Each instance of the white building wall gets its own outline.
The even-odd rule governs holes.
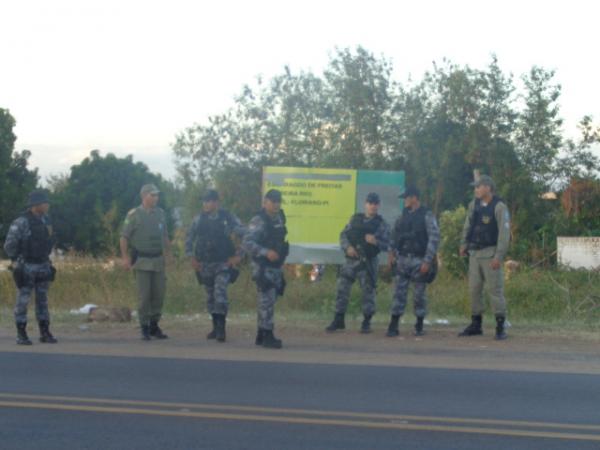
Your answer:
[[[583,268],[591,270],[594,269],[600,269],[600,237],[557,237],[557,253],[559,266],[567,267],[572,269]]]

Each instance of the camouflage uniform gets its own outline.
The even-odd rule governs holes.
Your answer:
[[[268,227],[264,217],[265,211],[253,217],[248,225],[248,229],[243,241],[243,247],[252,256],[252,266],[253,278],[257,283],[258,296],[257,315],[258,328],[261,330],[273,330],[274,326],[274,308],[278,294],[283,291],[285,281],[284,279],[282,267],[284,260],[280,260],[276,264],[270,265],[266,265],[261,260],[265,258],[268,251],[274,249],[266,246],[265,241],[269,238],[268,233]],[[271,219],[274,229],[285,229],[285,220],[282,210],[278,215]]]
[[[226,261],[214,262],[209,262],[203,261],[201,255],[198,255],[198,248],[195,243],[201,238],[201,220],[215,221],[219,219],[221,215],[225,215],[225,227],[223,234],[227,236],[234,235],[243,240],[245,232],[245,228],[237,217],[232,213],[221,210],[208,215],[204,214],[200,214],[195,217],[189,230],[186,237],[185,250],[187,256],[194,256],[202,265],[201,271],[196,274],[204,285],[207,296],[207,309],[210,314],[218,314],[227,315],[228,309],[228,303],[227,288],[230,282],[231,276],[231,271],[229,266]],[[242,249],[237,249],[236,255],[242,257],[243,253]]]
[[[362,259],[357,259],[346,257],[346,262],[340,269],[339,275],[337,281],[336,310],[336,314],[345,314],[349,301],[351,288],[355,280],[358,279],[363,294],[362,301],[362,311],[364,315],[371,316],[376,312],[376,284],[379,261],[377,257]],[[381,217],[381,222],[374,233],[379,251],[387,251],[389,245],[390,235],[389,225]],[[348,235],[352,228],[352,219],[345,227],[340,235],[340,244],[345,255],[348,247],[352,245]],[[367,224],[376,219],[364,216],[363,223]]]
[[[49,216],[45,215],[40,217],[41,222],[46,226],[50,240],[44,261],[29,262],[24,259],[23,248],[26,242],[31,236],[31,232],[28,218],[27,213],[14,221],[11,225],[5,240],[4,249],[8,256],[22,266],[24,274],[23,286],[18,290],[14,314],[16,324],[27,324],[27,310],[29,301],[33,292],[35,292],[36,312],[36,319],[40,322],[49,322],[50,318],[48,307],[48,291],[52,274],[52,267],[48,257],[52,246],[52,228]]]
[[[391,311],[391,316],[399,316],[403,315],[406,307],[409,285],[412,280],[414,291],[414,312],[416,317],[424,318],[427,313],[426,283],[420,280],[421,276],[420,269],[423,263],[431,264],[436,255],[440,240],[440,231],[435,217],[431,211],[427,210],[424,217],[425,226],[427,234],[427,242],[425,255],[421,256],[407,252],[399,248],[395,245],[393,250],[396,261],[395,270],[395,287]],[[405,214],[413,214],[415,213],[405,208],[402,215],[397,219],[394,228],[392,241],[395,243],[400,242],[400,232],[402,219]]]

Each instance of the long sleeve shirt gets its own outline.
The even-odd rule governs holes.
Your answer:
[[[194,246],[199,237],[200,225],[201,220],[203,219],[202,214],[198,214],[194,219],[186,234],[185,247],[185,252],[186,256],[194,256]],[[241,241],[244,238],[246,231],[245,227],[236,215],[228,211],[227,212],[227,221],[224,232],[228,236],[237,236]],[[217,220],[219,217],[219,210],[207,216],[207,220]],[[244,254],[243,248],[241,246],[236,249],[236,256],[243,256]]]
[[[390,226],[382,219],[380,224],[374,234],[376,240],[376,244],[380,251],[384,252],[388,250],[390,243]],[[348,237],[348,233],[352,227],[352,217],[348,224],[344,228],[340,234],[340,245],[345,254],[351,244]],[[375,217],[370,218],[365,215],[364,222],[366,224],[375,219]]]
[[[440,242],[440,230],[435,216],[431,210],[428,210],[425,215],[425,225],[428,239],[425,256],[423,258],[423,262],[430,264],[437,253]],[[400,228],[400,224],[402,220],[402,214],[396,220],[392,234],[392,241],[395,242],[397,237],[396,234]],[[410,212],[403,212],[403,214],[410,214]]]

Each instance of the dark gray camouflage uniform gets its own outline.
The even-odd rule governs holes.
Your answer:
[[[207,296],[207,310],[209,314],[218,314],[227,315],[229,304],[227,289],[230,282],[231,276],[230,268],[226,262],[220,262],[204,263],[200,261],[202,264],[199,274],[202,280]],[[191,226],[186,235],[185,252],[188,257],[194,256],[194,246],[199,237],[199,225],[202,215],[198,214],[194,219]],[[228,236],[233,235],[243,239],[246,230],[240,220],[233,214],[229,212],[231,222],[228,221],[225,232]],[[208,220],[216,220],[220,216],[216,210],[214,213],[208,216]],[[236,254],[241,257],[244,255],[243,249],[238,248]]]
[[[15,321],[18,324],[22,324],[27,323],[27,312],[29,300],[35,291],[36,316],[36,320],[50,322],[48,303],[48,293],[50,282],[48,279],[51,273],[51,265],[50,261],[39,263],[25,263],[20,252],[24,241],[28,240],[30,233],[29,221],[26,217],[22,216],[14,220],[9,229],[4,246],[4,250],[9,257],[17,264],[22,264],[24,271],[24,278],[25,285],[18,290],[14,311]],[[42,220],[51,232],[51,224],[48,216],[42,216]]]
[[[346,257],[346,263],[341,266],[337,282],[336,308],[335,310],[336,314],[345,314],[348,304],[353,283],[358,279],[362,292],[362,310],[363,314],[371,316],[376,312],[376,288],[370,278],[369,271],[372,273],[376,283],[379,263],[378,257],[368,259],[364,262],[359,259]],[[383,252],[388,250],[390,239],[390,229],[388,224],[382,220],[374,235],[376,239],[379,250]],[[340,244],[345,256],[348,248],[351,244],[348,238],[348,233],[351,228],[351,220],[340,234]],[[375,218],[364,217],[364,223],[367,223]],[[371,265],[368,271],[366,264]]]
[[[398,249],[393,249],[396,262],[394,269],[395,287],[391,309],[391,316],[403,315],[406,307],[409,285],[411,281],[413,282],[414,294],[414,312],[416,317],[425,317],[427,313],[426,283],[419,281],[420,275],[420,268],[423,263],[431,264],[437,252],[440,240],[440,231],[434,215],[431,211],[427,211],[425,218],[425,223],[428,239],[426,253],[424,257],[413,255],[398,255]],[[401,215],[396,221],[393,232],[394,233],[398,230],[398,226],[403,217]],[[395,242],[397,237],[393,234],[391,239]]]
[[[281,288],[284,282],[283,275],[283,269],[280,267],[264,267],[264,276],[273,286],[266,290],[258,289],[257,321],[259,329],[266,330],[273,330],[274,326],[274,308],[277,298],[277,293]],[[256,279],[262,266],[254,260],[260,257],[265,257],[269,249],[259,244],[263,241],[266,230],[266,223],[260,215],[256,215],[251,220],[248,226],[248,229],[243,241],[243,247],[249,253],[252,258],[252,263],[253,279]],[[284,225],[281,214],[278,214],[273,220],[275,227]]]

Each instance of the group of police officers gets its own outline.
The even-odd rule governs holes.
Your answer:
[[[274,336],[274,310],[277,297],[283,295],[285,288],[283,266],[289,251],[285,214],[281,208],[282,193],[272,188],[264,196],[262,208],[245,227],[234,214],[220,207],[218,191],[208,190],[202,197],[202,209],[187,232],[185,250],[198,281],[205,289],[213,327],[206,337],[224,343],[226,339],[226,319],[229,307],[227,288],[238,277],[239,265],[247,253],[252,261],[252,278],[258,290],[256,345],[274,349],[282,348],[282,341]],[[423,335],[427,305],[426,288],[437,273],[437,253],[440,240],[439,228],[433,212],[423,205],[417,187],[407,187],[403,194],[404,208],[392,229],[379,213],[380,196],[370,192],[365,199],[364,212],[354,214],[340,234],[340,246],[346,257],[337,277],[335,315],[326,331],[330,333],[345,329],[345,316],[353,283],[358,280],[362,293],[363,320],[360,333],[371,333],[371,320],[376,311],[376,290],[379,252],[388,252],[388,265],[394,274],[395,286],[387,336],[399,336],[399,320],[405,311],[410,282],[414,292],[415,336]],[[474,184],[475,199],[470,203],[462,235],[460,254],[469,257],[469,286],[472,313],[471,322],[458,336],[482,335],[483,287],[487,286],[496,320],[496,340],[506,339],[505,323],[506,305],[503,290],[502,264],[508,249],[510,234],[509,214],[505,203],[496,195],[493,180],[484,174]],[[165,265],[171,251],[164,211],[157,206],[160,193],[156,186],[149,184],[140,188],[141,204],[127,213],[121,233],[120,244],[123,268],[134,271],[138,295],[138,316],[143,340],[168,338],[159,326],[166,288]],[[48,289],[56,273],[49,258],[54,242],[49,215],[49,199],[43,191],[35,191],[29,194],[27,210],[11,224],[3,249],[11,259],[13,275],[18,291],[14,313],[17,332],[17,345],[32,345],[27,333],[27,305],[34,292],[41,343],[57,343],[49,328]]]

